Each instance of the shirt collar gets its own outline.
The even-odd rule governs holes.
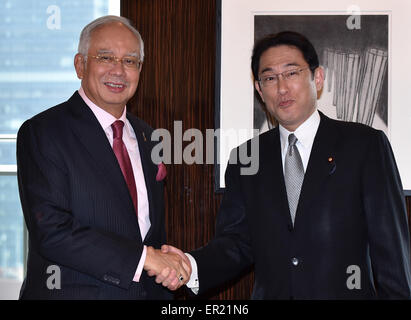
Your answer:
[[[112,115],[95,104],[88,98],[82,87],[80,87],[79,91],[78,89],[79,94],[87,105],[92,111],[96,117],[100,124],[104,130],[105,132],[116,120],[120,120],[124,122],[126,127],[128,128],[128,123],[126,115],[126,110],[127,108],[125,107],[123,112],[120,118],[118,119],[117,119]]]
[[[320,116],[318,110],[317,110],[306,120],[293,132],[289,131],[280,124],[279,126],[281,147],[283,152],[288,146],[288,138],[289,134],[294,133],[297,138],[299,143],[304,147],[308,147],[308,146],[312,145],[320,123]]]

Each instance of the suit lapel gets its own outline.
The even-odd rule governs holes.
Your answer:
[[[119,208],[119,213],[121,213],[128,219],[130,223],[136,224],[137,229],[139,230],[138,223],[135,214],[134,207],[128,189],[117,160],[104,131],[91,110],[85,103],[77,92],[76,92],[69,101],[73,117],[71,127],[78,140],[85,148],[94,161],[94,166],[104,177],[107,180],[107,184],[112,192],[113,196],[117,197],[123,208]]]
[[[272,134],[270,134],[268,141],[263,144],[260,148],[263,152],[260,153],[261,160],[260,169],[265,171],[261,175],[262,182],[261,185],[265,188],[274,184],[274,188],[268,188],[275,190],[267,197],[264,200],[269,202],[265,207],[270,209],[270,216],[273,208],[277,208],[279,210],[274,210],[282,215],[285,220],[291,223],[291,219],[289,209],[284,178],[282,161],[279,128],[278,126],[272,130]]]
[[[335,164],[336,148],[337,132],[335,128],[332,124],[332,121],[320,112],[321,119],[319,127],[313,143],[308,164],[303,183],[296,215],[296,224],[300,215],[306,216],[309,212],[309,206],[311,201],[317,196],[321,196],[320,188],[335,171],[336,169]]]

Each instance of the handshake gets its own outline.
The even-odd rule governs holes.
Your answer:
[[[144,270],[146,270],[149,276],[154,276],[156,277],[155,281],[173,291],[179,288],[190,280],[191,272],[191,264],[188,258],[181,250],[169,245],[163,245],[160,250],[152,247],[147,247],[147,252],[144,266]]]

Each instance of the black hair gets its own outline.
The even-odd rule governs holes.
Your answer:
[[[319,61],[318,56],[315,49],[310,41],[304,36],[296,32],[290,31],[285,31],[275,34],[271,34],[256,42],[253,49],[252,60],[251,65],[254,79],[258,80],[258,73],[260,62],[261,55],[267,50],[273,47],[281,45],[293,46],[300,50],[304,58],[309,65],[312,74],[319,65]]]

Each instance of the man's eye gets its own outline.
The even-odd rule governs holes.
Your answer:
[[[267,78],[266,76],[264,80],[267,81],[271,81],[275,80],[275,77],[271,76],[267,76]]]
[[[136,65],[137,61],[135,59],[127,58],[126,58],[122,61],[127,65],[132,66]]]
[[[299,70],[293,70],[288,72],[287,71],[286,76],[290,77],[295,76],[297,76],[299,72],[297,71]]]
[[[105,62],[111,62],[113,60],[111,56],[102,55],[101,57],[100,55],[100,61]]]

